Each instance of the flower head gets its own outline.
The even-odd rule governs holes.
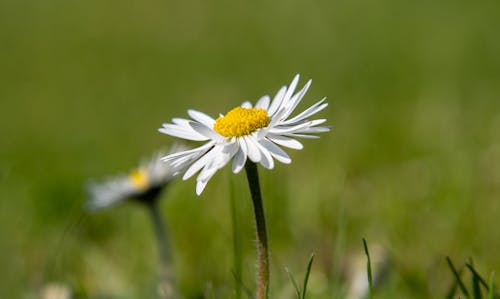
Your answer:
[[[165,124],[158,130],[162,133],[184,139],[195,141],[205,141],[206,143],[196,148],[168,155],[161,159],[174,167],[188,167],[182,179],[187,179],[199,172],[197,179],[196,194],[201,194],[208,182],[217,171],[233,159],[232,172],[239,173],[248,159],[255,163],[259,163],[264,167],[271,170],[274,166],[274,159],[284,163],[291,163],[290,157],[280,146],[296,149],[303,149],[302,144],[294,138],[319,138],[312,134],[330,131],[330,126],[321,126],[327,119],[308,120],[308,118],[322,110],[328,105],[324,98],[294,117],[289,118],[304,96],[311,84],[310,79],[300,91],[294,93],[300,76],[296,74],[289,87],[283,86],[274,97],[272,101],[268,95],[262,96],[254,106],[248,101],[215,119],[201,112],[194,110],[188,110],[188,114],[193,119],[174,118],[171,123]]]
[[[89,194],[89,199],[86,204],[87,209],[94,211],[108,207],[130,198],[134,198],[140,200],[149,200],[154,199],[165,185],[173,179],[180,169],[170,165],[161,162],[160,157],[164,156],[167,152],[159,152],[149,159],[143,161],[139,166],[128,173],[119,175],[102,182],[93,182],[87,185],[87,190]],[[170,154],[188,149],[187,147],[176,143],[169,151]]]

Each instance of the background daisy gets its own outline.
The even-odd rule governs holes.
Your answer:
[[[141,162],[139,166],[126,174],[121,174],[110,178],[101,182],[92,182],[87,185],[87,190],[89,197],[85,207],[93,211],[104,209],[129,199],[133,199],[143,201],[155,200],[159,193],[174,177],[178,173],[179,169],[161,162],[160,157],[165,155],[166,151],[162,151]],[[179,151],[187,149],[187,146],[178,143],[173,145],[169,151],[172,154]]]
[[[158,264],[160,279],[158,290],[159,294],[162,299],[172,299],[177,298],[177,292],[174,271],[172,264],[171,247],[165,222],[164,221],[158,203],[160,193],[175,176],[179,169],[161,162],[158,158],[165,153],[159,152],[149,159],[141,163],[138,168],[134,169],[128,174],[123,174],[101,183],[92,183],[88,185],[88,192],[90,197],[85,206],[90,210],[94,211],[110,207],[128,199],[133,199],[137,201],[147,208],[155,234],[160,260]],[[176,143],[170,148],[169,152],[174,153],[180,150],[186,150],[187,146]]]

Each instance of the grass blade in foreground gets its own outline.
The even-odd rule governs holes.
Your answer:
[[[309,260],[304,278],[303,286],[302,291],[300,290],[296,281],[293,275],[289,269],[285,268],[286,272],[287,272],[292,283],[295,289],[297,299],[305,299],[306,295],[307,286],[313,261],[314,259],[314,254],[312,254]]]
[[[306,295],[307,286],[313,261],[314,261],[314,254],[312,254],[309,260],[305,276],[304,278],[304,282],[302,291],[302,295],[301,299],[305,299]]]
[[[488,298],[490,299],[494,299],[496,298],[495,289],[496,289],[494,279],[495,276],[493,272],[490,278],[489,297],[488,295]]]
[[[448,257],[446,257],[446,258],[448,265],[454,276],[458,285],[466,298],[469,298],[469,293],[462,280],[461,279],[460,275],[461,271],[459,273],[454,266],[450,258]]]
[[[297,299],[301,299],[301,292],[295,279],[291,271],[287,268],[285,268],[285,270],[288,274],[291,281],[294,287]]]
[[[482,296],[480,284],[481,281],[484,282],[483,287],[484,285],[487,290],[488,286],[475,270],[473,267],[473,262],[471,258],[466,264],[466,267],[471,271],[472,275],[472,280],[473,298],[476,299],[482,299]]]
[[[445,299],[453,299],[457,289],[458,284],[455,279],[453,282],[453,283],[450,288],[445,297]],[[459,274],[460,276],[462,271],[460,269]]]
[[[473,266],[472,261],[471,259],[471,261],[466,263],[466,267],[470,270],[474,278],[478,282],[488,291],[489,291],[489,287],[485,280],[483,279],[475,269]]]
[[[369,298],[372,299],[373,297],[373,284],[371,266],[371,262],[368,247],[365,239],[363,237],[363,244],[366,256],[367,256],[367,276],[369,288]]]

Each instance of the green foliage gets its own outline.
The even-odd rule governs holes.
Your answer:
[[[461,268],[458,272],[456,268],[449,257],[446,258],[449,267],[454,276],[454,287],[452,287],[446,298],[454,298],[456,293],[457,289],[455,285],[458,285],[461,292],[466,298],[480,299],[483,298],[481,289],[484,289],[487,294],[489,299],[500,298],[500,294],[498,294],[495,287],[494,277],[493,273],[490,277],[489,285],[486,281],[476,270],[473,265],[472,259],[465,263],[466,268],[469,272],[471,276],[471,283],[472,293],[463,281],[461,277],[463,272]]]
[[[307,287],[311,270],[313,261],[314,261],[314,254],[312,254],[309,260],[306,271],[304,276],[303,285],[300,289],[294,277],[292,272],[287,268],[285,268],[293,285],[297,298],[298,299],[305,299],[306,297]]]

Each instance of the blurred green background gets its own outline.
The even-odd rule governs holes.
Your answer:
[[[293,298],[285,266],[301,280],[310,254],[316,252],[309,290],[311,298],[343,298],[348,288],[342,277],[353,256],[362,255],[362,237],[373,247],[380,246],[391,263],[386,282],[379,289],[378,298],[443,298],[453,279],[443,259],[448,254],[458,264],[473,256],[478,270],[485,275],[500,270],[500,236],[498,232],[500,205],[500,1],[398,1],[394,0],[274,1],[145,1],[0,0],[0,298],[35,298],[48,282],[60,282],[72,288],[76,298],[154,298],[157,252],[146,212],[129,203],[92,215],[82,210],[85,182],[132,169],[140,159],[175,140],[156,131],[173,117],[184,117],[190,107],[216,116],[247,100],[274,93],[297,73],[302,75],[301,85],[311,77],[314,81],[299,110],[327,95],[330,106],[320,114],[334,129],[317,140],[306,140],[304,151],[288,150],[294,162],[261,173],[270,239],[272,267],[272,298]],[[229,184],[234,184],[240,199],[236,201],[245,286],[254,289],[254,240],[251,207],[244,174],[234,175],[227,168],[214,177],[201,197],[194,195],[195,180],[174,183],[164,195],[161,207],[169,225],[180,289],[185,298],[231,298],[235,291]]]

